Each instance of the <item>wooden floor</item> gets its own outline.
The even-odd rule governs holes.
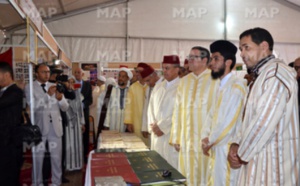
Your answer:
[[[86,174],[81,170],[79,170],[77,171],[66,172],[65,174],[66,178],[71,182],[62,184],[62,186],[81,186],[85,184],[83,182],[82,184],[84,174]]]

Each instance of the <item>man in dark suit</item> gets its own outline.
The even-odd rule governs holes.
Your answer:
[[[83,134],[83,138],[84,154],[84,162],[87,163],[87,159],[89,151],[89,127],[89,107],[92,103],[93,102],[92,97],[92,88],[90,83],[86,81],[82,81],[84,80],[82,78],[84,74],[81,68],[76,68],[74,72],[74,75],[76,79],[76,83],[82,84],[81,85],[80,91],[83,97],[83,102],[82,100],[84,113],[85,123],[85,130]]]
[[[35,71],[36,79],[33,83],[33,91],[34,104],[33,106],[30,97],[29,85],[25,89],[27,104],[34,108],[34,115],[35,123],[40,127],[42,135],[42,142],[37,145],[34,152],[35,156],[36,164],[35,164],[37,176],[36,185],[42,184],[43,178],[42,173],[42,169],[44,158],[44,154],[46,150],[45,146],[48,141],[48,147],[49,147],[51,163],[52,185],[61,185],[62,168],[61,164],[62,154],[62,137],[63,133],[62,124],[62,120],[60,110],[65,111],[68,109],[69,105],[63,94],[56,89],[56,84],[48,82],[50,75],[50,71],[49,67],[45,64],[40,64],[36,66]]]
[[[22,163],[22,143],[20,138],[15,132],[17,127],[21,124],[22,118],[22,110],[23,92],[13,81],[13,74],[12,69],[9,64],[4,62],[0,62],[0,150],[0,185],[7,185],[14,186],[19,185],[19,178],[20,170]]]

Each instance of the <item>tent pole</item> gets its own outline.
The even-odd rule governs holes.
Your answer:
[[[34,110],[35,105],[34,100],[35,102],[33,95],[33,67],[32,63],[29,63],[28,65],[29,73],[29,78],[30,100],[30,112],[31,118],[30,116],[33,125],[35,125]],[[33,175],[32,180],[34,185],[37,186],[37,180],[36,163],[36,156],[35,151],[36,153],[36,148],[34,145],[32,148],[32,157],[33,165],[32,163],[33,169]]]
[[[224,39],[227,40],[227,0],[224,0]]]
[[[129,38],[128,31],[128,3],[129,1],[127,0],[126,3],[126,9],[127,11],[125,15],[126,15],[126,23],[125,25],[126,29],[125,27],[126,32],[125,45],[125,60],[127,63],[128,59],[128,42]]]

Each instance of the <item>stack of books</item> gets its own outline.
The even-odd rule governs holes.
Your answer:
[[[117,131],[103,130],[100,135],[98,140],[97,149],[97,150],[106,149],[125,149],[126,153],[127,152],[146,151],[150,149],[145,145],[143,141],[133,133],[120,133]]]
[[[94,182],[95,180],[95,186],[127,186],[126,182],[124,180],[121,176],[108,176],[106,177],[95,177]]]
[[[116,131],[103,131],[100,135],[95,153],[91,154],[91,176],[94,180],[94,185],[109,182],[116,176],[121,176],[114,180],[118,183],[113,183],[113,185],[122,185],[124,181],[128,184],[135,185],[184,185],[186,178],[175,169],[163,158],[155,151],[149,151],[148,147],[143,143],[141,139],[132,133],[120,133]],[[167,171],[168,175],[164,175]]]
[[[91,163],[91,177],[94,178],[94,184],[95,186],[99,179],[100,180],[106,180],[103,178],[99,178],[102,177],[121,176],[123,180],[127,183],[134,184],[138,184],[141,182],[140,181],[133,170],[125,154],[126,153],[116,152],[108,152],[106,153],[96,153],[92,154]]]
[[[94,184],[101,181],[106,180],[106,178],[99,178],[104,177],[121,176],[124,181],[128,184],[133,185],[185,185],[186,178],[175,169],[164,159],[155,151],[146,151],[142,152],[101,152],[92,154],[91,165],[91,177],[94,178]],[[170,174],[164,175],[166,171]],[[117,186],[122,185],[120,184],[116,184]],[[118,178],[118,183],[120,180]]]
[[[140,179],[141,185],[185,185],[186,178],[174,168],[161,156],[155,151],[146,151],[144,152],[134,152],[126,153],[126,155],[131,166],[139,179]]]

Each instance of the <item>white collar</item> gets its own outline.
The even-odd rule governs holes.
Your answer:
[[[178,77],[170,81],[167,81],[166,79],[166,88],[170,87],[171,86],[176,83],[176,81],[180,78]]]
[[[42,83],[37,80],[37,83],[41,86],[43,84],[45,84],[47,87],[48,81],[44,83]]]
[[[147,85],[145,82],[144,85],[139,82],[141,81],[137,81],[141,86],[146,87]]]
[[[75,82],[78,83],[82,84],[83,80],[77,81],[79,80],[75,79]]]
[[[128,83],[125,88],[121,88],[118,84],[116,86],[112,86],[118,89],[125,89],[129,88]]]
[[[230,73],[229,73],[220,81],[220,85],[219,88],[222,89],[223,87],[232,75],[231,71]]]

